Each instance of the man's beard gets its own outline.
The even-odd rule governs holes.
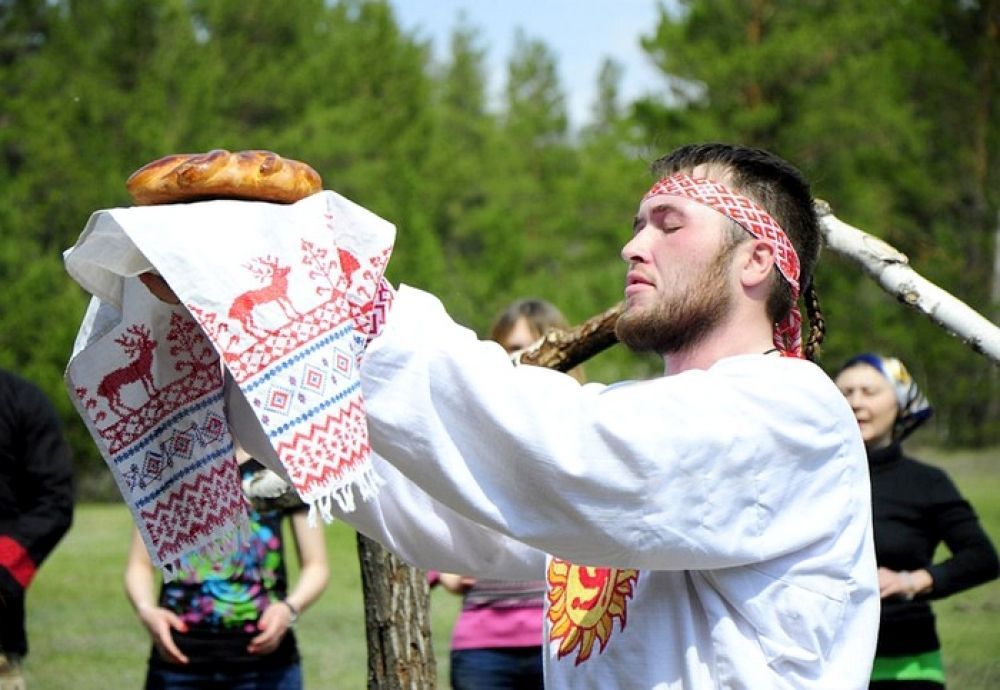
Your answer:
[[[732,296],[727,287],[730,265],[735,245],[722,250],[709,266],[704,270],[700,279],[680,294],[661,297],[657,303],[643,309],[627,310],[617,321],[615,332],[621,342],[634,351],[667,354],[689,350],[714,329],[728,313],[732,304]]]

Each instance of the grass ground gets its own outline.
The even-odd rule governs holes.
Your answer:
[[[30,653],[27,666],[29,686],[32,690],[115,690],[141,687],[149,643],[145,633],[122,594],[121,575],[129,539],[130,517],[121,505],[79,505],[73,529],[42,568],[28,595]],[[307,688],[362,690],[366,683],[366,654],[360,584],[354,533],[341,523],[325,529],[333,579],[326,593],[296,626],[303,655]],[[1000,583],[995,582],[936,604],[950,687],[966,690],[993,690],[1000,686]],[[942,454],[931,450],[913,453],[944,466],[976,509],[995,543],[1000,544],[1000,450]],[[441,688],[447,687],[447,649],[451,626],[457,611],[457,598],[436,590],[432,598],[433,633]]]
[[[78,505],[72,530],[44,565],[29,592],[29,640],[31,647],[27,665],[29,687],[33,690],[113,690],[142,688],[150,640],[123,595],[122,576],[132,525],[127,509],[121,505]],[[366,687],[366,650],[360,577],[354,532],[340,522],[325,528],[332,577],[326,592],[295,626],[302,655],[307,688],[362,689]],[[434,640],[439,662],[439,677],[446,679],[448,641],[459,598],[437,591],[433,592]]]

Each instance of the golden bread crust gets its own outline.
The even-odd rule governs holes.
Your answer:
[[[322,190],[322,181],[318,173],[310,166],[299,161],[282,157],[270,151],[258,150],[230,152],[219,148],[206,153],[169,155],[151,162],[134,172],[126,182],[127,189],[138,206],[223,198],[266,201],[281,203],[292,203]]]

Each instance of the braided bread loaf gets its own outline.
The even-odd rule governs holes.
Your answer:
[[[127,190],[138,205],[148,205],[223,198],[292,203],[322,190],[322,179],[312,167],[299,161],[284,158],[270,151],[256,150],[233,152],[218,149],[201,154],[174,154],[152,161],[133,173],[126,182]]]

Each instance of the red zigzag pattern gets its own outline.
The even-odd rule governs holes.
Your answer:
[[[156,503],[151,511],[140,510],[140,516],[146,524],[152,541],[162,562],[169,562],[198,546],[217,528],[238,524],[239,520],[233,517],[245,513],[245,504],[241,493],[235,458],[207,466],[195,474],[192,482],[182,481],[170,491],[166,499]]]
[[[306,496],[317,490],[327,490],[340,483],[343,476],[356,468],[369,457],[370,450],[363,401],[358,397],[349,401],[346,407],[326,415],[323,424],[311,423],[308,429],[296,432],[288,438],[280,440],[276,447],[279,457],[299,492]]]

